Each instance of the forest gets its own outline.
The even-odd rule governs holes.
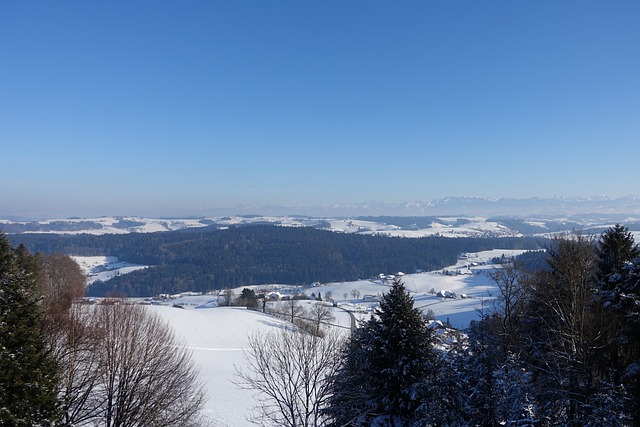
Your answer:
[[[539,249],[542,243],[539,238],[463,238],[453,239],[441,237],[405,238],[339,233],[304,227],[285,227],[269,225],[248,225],[219,230],[213,229],[122,235],[59,235],[25,234],[9,236],[14,245],[23,244],[33,253],[59,253],[88,256],[104,255],[115,256],[123,261],[150,266],[149,268],[113,278],[107,282],[96,282],[89,287],[88,296],[116,295],[121,296],[149,296],[186,291],[205,291],[252,284],[273,283],[304,285],[314,282],[347,281],[370,277],[382,273],[426,271],[443,268],[454,263],[459,254],[497,248],[508,249]]]
[[[0,426],[57,426],[100,425],[108,427],[161,426],[195,427],[201,425],[195,420],[204,398],[189,350],[180,346],[180,342],[168,325],[159,317],[145,311],[143,306],[112,300],[94,306],[80,302],[85,290],[85,277],[79,265],[69,256],[32,254],[22,244],[13,249],[4,234],[0,233]]]
[[[577,234],[558,237],[546,242],[545,250],[517,259],[490,274],[498,289],[495,299],[480,310],[480,318],[465,331],[436,332],[400,280],[396,280],[374,314],[343,342],[316,328],[312,334],[282,329],[281,334],[254,338],[248,355],[252,368],[239,376],[239,385],[253,388],[265,398],[258,402],[269,418],[261,418],[261,425],[382,427],[491,426],[640,426],[640,250],[628,229],[617,225],[596,238]],[[23,244],[13,248],[0,232],[0,425],[81,425],[106,420],[105,425],[197,425],[197,416],[203,397],[186,353],[165,350],[179,347],[167,329],[137,306],[108,299],[91,310],[87,304],[72,304],[84,294],[84,279],[78,265],[67,256],[56,254],[31,254]],[[282,378],[301,379],[289,394],[269,395],[269,389],[260,386]],[[143,378],[144,382],[124,383],[113,378]],[[544,255],[544,266],[535,263],[538,256]]]
[[[336,345],[331,355],[319,367],[317,354],[325,355],[325,351],[289,351],[307,348],[321,348],[318,343],[307,344],[303,336],[267,336],[253,343],[251,350],[252,371],[240,378],[261,392],[262,413],[269,417],[265,425],[380,427],[491,427],[495,426],[580,427],[588,426],[627,427],[640,425],[640,250],[627,228],[617,225],[596,238],[576,233],[552,239],[545,248],[543,268],[524,265],[517,259],[490,273],[499,290],[495,299],[482,307],[479,318],[466,331],[444,330],[426,319],[401,281],[396,280],[389,291],[383,295],[376,313],[355,330],[344,345]],[[292,371],[286,378],[304,378],[304,372],[322,372],[288,393],[274,393],[262,384],[276,383],[282,374]],[[302,405],[306,398],[315,405]]]

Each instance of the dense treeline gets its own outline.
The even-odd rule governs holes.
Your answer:
[[[124,261],[153,266],[147,269],[116,277],[108,282],[98,282],[89,287],[89,294],[96,296],[111,294],[130,296],[146,296],[184,291],[202,291],[262,283],[308,284],[314,281],[344,281],[370,277],[379,273],[409,272],[442,268],[455,262],[458,254],[496,248],[513,249],[535,249],[539,247],[539,238],[458,238],[429,237],[414,239],[338,233],[303,227],[282,227],[270,225],[252,225],[219,230],[165,232],[152,234],[55,236],[47,235],[13,235],[14,243],[24,243],[31,251],[47,253],[59,252],[75,255],[103,255],[116,256]]]
[[[200,425],[198,415],[204,396],[188,349],[184,348],[164,321],[141,306],[110,300],[94,306],[74,302],[84,295],[85,277],[78,264],[69,257],[61,254],[33,255],[23,246],[12,248],[4,235],[0,232],[0,426],[76,426],[101,425],[106,427],[175,426],[190,427]]]
[[[640,249],[627,228],[616,225],[596,239],[577,234],[553,239],[539,255],[545,255],[546,266],[541,269],[530,269],[533,264],[506,264],[491,274],[499,290],[496,299],[482,308],[479,320],[471,323],[466,337],[460,334],[435,346],[438,338],[415,311],[411,297],[402,284],[396,281],[390,292],[383,296],[379,312],[356,331],[343,351],[341,364],[328,381],[331,392],[323,411],[327,418],[322,425],[359,427],[504,426],[574,427],[591,426],[626,427],[640,425]]]
[[[45,335],[41,329],[44,317],[44,306],[38,303],[41,292],[37,283],[40,278],[38,260],[29,254],[24,246],[13,248],[0,232],[0,426],[11,426],[43,425],[57,416],[57,385],[60,378],[56,368],[56,361],[48,349],[45,340]]]

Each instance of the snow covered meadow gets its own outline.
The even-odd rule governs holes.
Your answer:
[[[118,260],[118,257],[108,256],[71,256],[80,266],[87,276],[87,286],[97,280],[104,281],[108,280],[118,275],[130,273],[130,272],[146,268],[147,266],[133,264]]]
[[[12,221],[0,219],[0,227],[7,228],[13,227],[18,232],[61,234],[89,234],[94,235],[140,233],[149,233],[203,228],[212,225],[222,229],[234,226],[264,223],[292,227],[314,227],[342,233],[374,234],[390,236],[411,237],[423,237],[437,235],[447,237],[510,237],[523,236],[521,233],[487,217],[477,216],[452,216],[434,217],[430,223],[419,226],[417,224],[404,228],[397,225],[372,220],[348,218],[252,215],[248,216],[236,216],[214,217],[198,219],[163,219],[139,217],[111,217],[64,219],[33,221]],[[543,222],[539,222],[539,233],[547,232]]]
[[[238,388],[232,382],[236,366],[240,367],[244,365],[243,355],[250,336],[290,326],[287,322],[263,313],[236,307],[218,307],[217,295],[183,295],[162,304],[148,306],[149,310],[156,313],[170,325],[184,345],[191,350],[207,394],[207,400],[202,412],[204,426],[246,426],[251,425],[247,419],[259,397],[250,391]],[[414,297],[415,305],[425,312],[430,311],[439,320],[450,323],[454,328],[465,328],[471,320],[478,317],[478,310],[490,303],[497,290],[487,273],[500,266],[492,263],[492,259],[517,255],[523,251],[497,250],[462,255],[456,264],[440,271],[406,274],[399,272],[381,272],[380,277],[374,279],[321,284],[305,289],[307,295],[331,296],[335,303],[333,325],[348,334],[352,313],[358,321],[366,320],[377,303],[376,299],[389,288],[392,275],[400,278]],[[75,257],[86,272],[100,270],[112,272],[120,265],[118,261],[110,258],[92,258]],[[279,289],[284,293],[291,292],[293,288],[282,285],[268,285],[274,289]],[[301,305],[312,304],[316,302],[303,300]],[[124,265],[120,268],[131,268],[142,267]],[[236,295],[240,294],[242,287],[234,290]],[[256,290],[266,285],[253,285]],[[103,265],[111,265],[109,270]]]

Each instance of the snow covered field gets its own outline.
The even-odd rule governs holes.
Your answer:
[[[92,283],[97,280],[106,281],[118,275],[129,273],[133,271],[146,268],[147,266],[133,264],[121,261],[119,261],[117,257],[105,256],[71,256],[80,266],[87,277],[87,285]]]
[[[206,426],[242,427],[251,425],[246,418],[250,415],[257,398],[252,392],[237,388],[232,382],[236,366],[243,366],[243,354],[251,335],[289,327],[289,323],[262,313],[241,308],[225,308],[217,306],[217,297],[213,295],[186,296],[171,300],[165,305],[151,305],[147,308],[165,319],[178,336],[193,353],[193,358],[199,370],[207,395],[207,401],[202,412]],[[457,264],[445,269],[449,274],[442,271],[401,275],[402,279],[414,298],[416,305],[425,311],[432,310],[437,319],[450,322],[456,328],[465,328],[471,319],[477,318],[479,308],[496,294],[496,288],[488,276],[490,270],[499,267],[491,263],[491,258],[516,255],[523,251],[497,250],[468,254],[458,260]],[[338,306],[334,308],[336,318],[334,322],[343,331],[347,332],[350,325],[350,310],[360,320],[366,320],[370,315],[369,308],[376,305],[376,301],[366,301],[387,291],[390,285],[388,280],[360,280],[352,282],[328,283],[307,289],[308,294],[320,292],[323,296],[330,292]],[[459,298],[446,298],[438,295],[446,294],[455,293]],[[300,301],[303,305],[315,303],[311,301]],[[237,296],[243,288],[237,288]],[[185,308],[175,308],[174,304]]]
[[[521,254],[526,251],[497,249],[478,253],[466,254],[454,265],[438,271],[402,275],[398,276],[412,295],[416,306],[426,312],[430,309],[437,319],[444,322],[449,321],[453,327],[462,329],[466,328],[471,320],[478,318],[478,311],[485,304],[490,304],[490,300],[496,295],[497,288],[489,276],[489,272],[499,266],[491,263],[492,258],[509,257]],[[365,301],[374,298],[387,291],[391,283],[390,279],[376,279],[374,280],[361,280],[353,282],[330,283],[315,287],[308,291],[325,295],[330,291],[334,300],[344,308],[363,311],[377,303]],[[448,293],[455,293],[457,298],[441,297]],[[354,299],[354,290],[359,297]]]
[[[274,329],[290,327],[288,323],[261,313],[240,308],[194,308],[180,309],[169,306],[148,306],[149,310],[156,313],[168,322],[178,336],[192,352],[193,359],[199,370],[207,395],[207,399],[202,412],[205,426],[241,427],[252,425],[245,419],[250,413],[255,400],[251,391],[239,389],[231,382],[234,372],[234,365],[243,365],[243,351],[247,346],[248,338],[253,334],[267,332]]]
[[[521,236],[521,234],[485,217],[474,216],[464,217],[443,217],[435,219],[427,228],[406,230],[394,225],[366,220],[304,217],[294,216],[229,216],[198,219],[163,219],[136,217],[110,217],[32,221],[12,221],[0,219],[0,226],[12,224],[25,226],[25,231],[36,233],[67,234],[79,234],[83,233],[97,235],[109,234],[148,233],[186,229],[201,228],[214,224],[220,228],[245,224],[265,223],[283,226],[302,227],[317,227],[337,232],[368,234],[378,234],[390,236],[421,237],[436,235],[447,237],[481,237],[485,236],[504,237]]]

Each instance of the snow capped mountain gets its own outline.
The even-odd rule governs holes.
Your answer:
[[[261,206],[242,205],[233,209],[219,210],[211,210],[211,215],[221,215],[255,213],[278,216],[289,215],[330,216],[334,217],[373,216],[383,215],[392,216],[475,215],[493,216],[498,215],[514,216],[553,215],[626,214],[640,215],[640,197],[630,196],[615,198],[604,196],[589,197],[515,198],[450,197],[424,202],[413,202],[393,203],[372,201],[364,203],[330,204],[307,206],[281,206],[277,205]]]
[[[145,233],[204,228],[224,228],[236,225],[267,223],[284,226],[313,227],[342,232],[410,237],[437,235],[452,237],[512,237],[526,235],[538,235],[579,229],[597,233],[616,223],[624,224],[633,231],[640,230],[640,197],[610,198],[599,196],[588,198],[571,198],[489,199],[473,197],[450,197],[425,203],[417,202],[398,204],[375,202],[363,204],[329,205],[310,207],[285,207],[272,205],[261,207],[240,206],[235,214],[205,216],[197,218],[161,218],[119,217],[78,218],[23,221],[0,219],[0,230],[8,234],[32,233],[77,234],[84,233],[97,235],[105,234]]]

